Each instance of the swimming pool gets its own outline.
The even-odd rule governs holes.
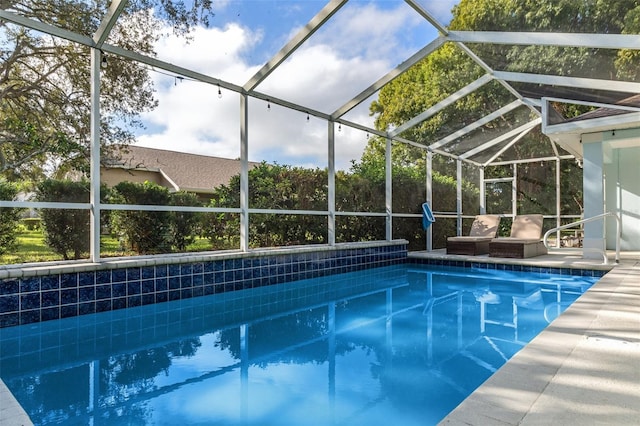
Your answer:
[[[367,425],[389,424],[420,425],[436,424],[599,278],[595,277],[403,264],[135,308],[0,329],[0,376],[36,424],[91,424],[324,425],[328,424]]]

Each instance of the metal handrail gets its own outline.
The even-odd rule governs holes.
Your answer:
[[[619,263],[620,257],[621,222],[621,220],[617,214],[613,212],[607,212],[602,214],[581,220],[551,229],[544,234],[543,241],[546,248],[549,249],[548,239],[549,235],[555,232],[574,227],[574,226],[602,219],[605,219],[610,216],[615,217],[616,221],[616,246],[615,263]],[[604,264],[608,264],[608,258],[605,250],[594,248],[586,248],[582,247],[582,252],[588,251],[597,252],[603,254]],[[602,239],[605,239],[604,235]]]

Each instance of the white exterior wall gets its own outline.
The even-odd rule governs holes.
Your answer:
[[[606,210],[617,213],[622,221],[621,250],[640,250],[640,129],[630,129],[625,131],[607,132],[603,134],[605,185],[605,202]],[[607,233],[607,248],[615,249],[615,236],[616,229],[614,220],[608,220],[606,229]]]
[[[582,135],[583,151],[583,182],[584,204],[584,219],[589,218],[604,213],[604,182],[602,133],[595,133]],[[584,239],[583,246],[586,248],[594,248],[602,250],[604,247],[602,236],[604,231],[603,223],[599,221],[584,224]],[[584,257],[589,258],[597,258],[602,257],[598,254],[593,252],[585,251]]]
[[[616,212],[622,220],[621,250],[640,250],[640,129],[628,129],[626,130],[608,131],[582,135],[584,164],[583,188],[584,194],[584,217],[588,218],[607,212]],[[605,225],[599,221],[585,225],[584,247],[603,248],[602,236],[606,229],[606,249],[615,250],[616,224],[614,218],[608,218]],[[584,257],[600,257],[596,254],[586,252]]]

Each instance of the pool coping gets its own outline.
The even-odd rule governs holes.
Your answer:
[[[640,262],[627,262],[615,267],[605,275],[542,332],[512,358],[441,421],[440,425],[484,425],[597,424],[636,424],[640,415],[640,305]]]
[[[0,378],[0,424],[5,425],[9,425],[32,426],[33,424],[29,417],[2,380]]]

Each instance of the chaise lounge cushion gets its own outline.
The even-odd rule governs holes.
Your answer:
[[[542,236],[543,219],[543,215],[539,214],[532,214],[530,215],[520,215],[515,217],[512,224],[510,238],[529,240],[540,240]]]
[[[496,238],[491,241],[489,245],[489,257],[524,258],[546,254],[547,250],[541,240],[543,221],[543,216],[538,214],[516,216],[512,224],[510,237]]]
[[[472,255],[489,254],[489,243],[496,235],[500,221],[500,217],[496,215],[478,215],[474,220],[470,232],[468,236],[461,236],[449,237],[447,240],[447,254]]]

